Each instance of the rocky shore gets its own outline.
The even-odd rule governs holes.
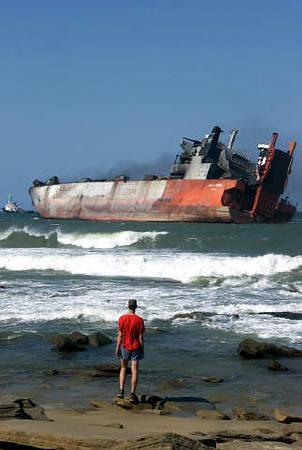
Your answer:
[[[117,450],[164,449],[193,450],[217,448],[227,450],[239,450],[252,449],[263,450],[302,449],[302,424],[294,422],[289,424],[283,424],[273,420],[242,420],[234,419],[226,420],[220,417],[177,417],[172,414],[158,414],[157,411],[164,411],[151,408],[142,408],[138,405],[134,408],[127,408],[123,405],[109,403],[96,400],[92,402],[97,408],[93,410],[79,411],[46,411],[48,420],[13,419],[0,421],[0,448],[4,450],[14,449],[47,450],[51,449],[80,450],[112,449]]]
[[[219,408],[219,403],[203,397],[191,397],[174,394],[187,384],[186,377],[167,380],[159,386],[156,395],[144,394],[139,396],[139,404],[132,404],[127,397],[122,400],[115,398],[110,401],[100,398],[90,399],[90,407],[84,409],[56,410],[42,407],[35,403],[35,399],[10,395],[0,395],[0,450],[80,450],[113,449],[117,450],[164,449],[194,450],[216,448],[227,450],[263,450],[302,449],[302,417],[296,411],[279,407],[268,412],[240,404],[228,411]],[[284,364],[284,358],[298,358],[302,356],[302,351],[288,347],[279,347],[271,343],[248,338],[243,340],[238,347],[238,359],[267,359],[268,363],[265,370],[286,372],[288,368]],[[75,332],[68,335],[53,336],[52,341],[54,350],[60,353],[69,353],[72,357],[75,353],[112,343],[108,337],[99,332],[88,336]],[[49,378],[63,379],[76,377],[88,380],[118,378],[119,364],[111,363],[63,369],[52,368],[45,376]],[[219,386],[224,386],[224,378],[216,375],[198,378],[199,383],[212,384],[214,390]],[[282,358],[281,364],[276,358]]]

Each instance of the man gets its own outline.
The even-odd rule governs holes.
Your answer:
[[[128,300],[128,313],[120,317],[118,323],[118,334],[116,346],[116,356],[121,358],[121,364],[119,381],[120,383],[120,391],[117,397],[121,399],[124,398],[124,389],[128,365],[128,362],[131,361],[131,370],[132,374],[131,379],[131,391],[130,402],[134,403],[138,403],[138,398],[136,394],[136,390],[138,382],[139,361],[144,358],[144,338],[143,336],[145,328],[143,319],[136,314],[137,302],[133,299]]]

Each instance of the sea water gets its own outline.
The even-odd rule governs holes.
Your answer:
[[[67,356],[52,351],[51,337],[56,334],[80,331],[88,334],[100,330],[115,339],[118,316],[125,313],[128,298],[136,298],[139,306],[137,313],[146,320],[146,356],[143,362],[139,392],[163,395],[200,396],[216,403],[227,410],[236,405],[259,405],[268,409],[278,406],[300,406],[301,393],[302,358],[281,361],[290,369],[286,373],[273,373],[267,369],[267,361],[241,361],[237,352],[238,345],[243,338],[267,339],[281,345],[289,345],[302,348],[302,216],[298,216],[289,224],[257,224],[109,223],[45,220],[32,214],[12,215],[0,214],[0,391],[28,396],[48,407],[86,407],[92,398],[111,398],[118,388],[116,379],[95,379],[74,376],[56,377],[49,374],[52,369],[63,370],[115,362],[114,344]],[[208,376],[224,377],[224,383],[210,386],[201,379]],[[167,389],[166,381],[179,379],[179,389]]]

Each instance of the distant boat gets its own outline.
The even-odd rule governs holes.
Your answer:
[[[14,202],[12,198],[12,194],[9,194],[8,200],[5,206],[2,208],[3,212],[8,213],[22,213],[25,211],[17,205],[16,202]]]

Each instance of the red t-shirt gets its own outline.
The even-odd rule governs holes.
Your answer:
[[[144,333],[145,329],[144,323],[143,319],[135,314],[125,314],[119,318],[118,325],[119,329],[122,333],[122,341],[121,343],[124,348],[128,350],[138,350],[141,346],[139,340],[139,336]]]

